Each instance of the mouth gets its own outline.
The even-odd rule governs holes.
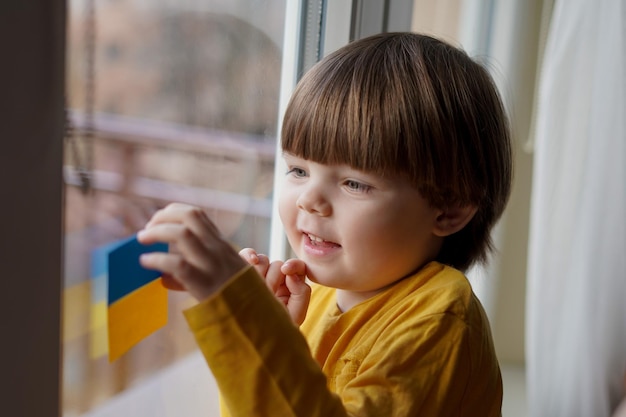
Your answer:
[[[303,232],[304,235],[308,238],[310,245],[315,246],[313,247],[328,248],[337,248],[342,246],[332,241],[328,241],[320,237],[313,234],[307,232]]]

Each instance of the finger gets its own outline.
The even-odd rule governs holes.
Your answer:
[[[276,295],[279,289],[284,282],[285,278],[284,274],[282,274],[281,269],[282,265],[283,265],[282,261],[274,261],[269,265],[265,278],[266,284],[272,293]]]
[[[311,296],[311,288],[306,282],[304,278],[296,275],[287,275],[284,283],[291,293],[286,306],[291,317],[294,322],[299,325],[304,321],[310,300]]]
[[[207,236],[211,233],[200,233],[206,235],[204,240],[192,231],[184,224],[170,223],[164,223],[162,224],[157,224],[139,233],[138,238],[143,243],[163,242],[176,247],[176,252],[183,257],[187,261],[200,269],[208,272],[211,266],[206,263],[211,261],[213,257],[211,251],[217,250],[219,238]],[[170,253],[174,252],[170,249]]]
[[[204,211],[198,207],[179,203],[172,203],[155,213],[145,227],[145,229],[149,229],[155,225],[163,223],[183,223],[188,225],[194,232],[198,233],[203,230],[207,230],[213,235],[220,235],[219,231],[212,221],[208,217]]]
[[[305,277],[297,275],[286,275],[285,278],[284,284],[287,289],[292,297],[294,296],[298,297],[300,296],[305,297],[310,296],[311,288],[306,282]]]
[[[241,250],[240,249],[239,254],[245,261],[251,265],[255,265],[259,263],[259,259],[255,250],[251,248],[245,248]]]
[[[306,264],[300,259],[293,258],[284,262],[283,267],[282,265],[281,272],[285,275],[297,275],[301,277],[306,277]]]
[[[270,264],[269,259],[266,255],[261,254],[257,254],[255,250],[251,248],[243,248],[238,254],[249,264],[254,266],[259,275],[265,279],[268,269]]]
[[[144,228],[148,228],[160,222],[163,217],[167,215],[165,214],[173,209],[172,208],[177,204],[175,203],[171,204],[169,204],[165,207],[160,209],[155,212],[147,223]]]
[[[161,282],[164,287],[169,290],[180,291],[185,291],[186,289],[184,286],[173,277],[167,274],[163,274],[161,277]]]
[[[290,292],[284,283],[282,283],[275,292],[275,297],[286,307],[288,303],[291,294]]]
[[[258,263],[255,267],[261,276],[265,278],[267,274],[270,264],[269,258],[267,256],[263,254],[257,254],[258,259]]]
[[[207,298],[216,291],[221,283],[211,279],[208,279],[204,273],[188,262],[181,255],[161,252],[153,252],[140,255],[140,264],[145,268],[160,271],[165,278],[164,282],[165,288],[182,289],[186,290],[199,301]]]

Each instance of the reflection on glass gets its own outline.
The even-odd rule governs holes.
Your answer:
[[[118,361],[110,364],[103,350],[106,335],[104,317],[97,301],[103,285],[90,267],[95,249],[132,234],[143,226],[155,210],[174,200],[203,206],[235,246],[252,246],[267,252],[276,130],[285,0],[223,0],[219,1],[73,0],[69,2],[67,85],[68,119],[71,127],[66,148],[65,268],[63,356],[63,411],[65,416],[86,415],[131,388],[148,383],[156,374],[174,366],[196,350],[180,311],[191,302],[184,294],[169,293],[169,325],[141,342]],[[81,188],[79,172],[91,180]]]

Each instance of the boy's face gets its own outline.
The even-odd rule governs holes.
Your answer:
[[[385,178],[353,169],[346,165],[326,165],[285,154],[288,171],[279,202],[279,212],[290,243],[297,256],[307,264],[307,276],[313,281],[326,286],[347,290],[357,302],[366,299],[414,271],[436,257],[442,240],[433,233],[437,218],[441,211],[430,206],[407,180]]]

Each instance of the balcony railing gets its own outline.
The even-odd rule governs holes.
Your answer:
[[[210,210],[218,210],[269,218],[271,214],[271,182],[275,151],[275,139],[270,137],[215,130],[162,122],[141,120],[105,114],[97,114],[90,128],[95,132],[91,146],[94,162],[88,173],[94,190],[114,193],[130,198],[146,198],[161,202],[178,201],[200,206]],[[72,112],[69,118],[83,155],[87,147],[80,140],[87,128],[86,118],[79,112]],[[76,162],[68,158],[64,173],[67,185],[81,186]]]

